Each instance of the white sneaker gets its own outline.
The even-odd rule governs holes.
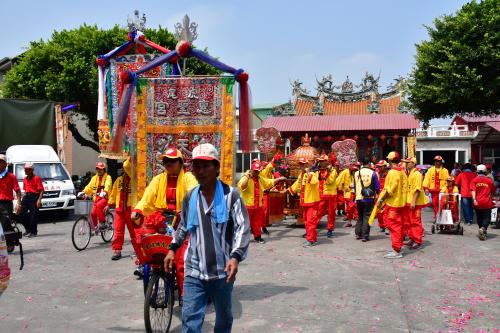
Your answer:
[[[389,259],[398,259],[403,257],[404,256],[400,253],[393,251],[388,252],[385,256],[384,254],[384,258]]]

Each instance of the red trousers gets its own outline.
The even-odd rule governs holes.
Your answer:
[[[325,197],[321,199],[318,205],[317,211],[317,215],[318,223],[317,221],[318,224],[320,220],[327,212],[328,214],[328,219],[327,230],[334,230],[334,225],[336,216],[337,200],[337,196],[328,196],[330,197]]]
[[[386,226],[384,220],[384,213],[383,211],[378,213],[377,214],[377,218],[379,227],[382,228],[386,228]]]
[[[183,297],[184,291],[183,287],[184,279],[184,255],[187,249],[188,245],[188,241],[186,240],[180,248],[176,251],[174,261],[176,273],[177,282],[178,282],[179,294],[182,298]]]
[[[421,213],[422,207],[417,206],[412,210],[408,204],[405,208],[405,214],[403,220],[403,235],[407,235],[412,241],[419,245],[421,245],[423,241],[422,237],[424,232],[421,217]]]
[[[264,215],[262,227],[263,228],[267,227],[267,226],[269,222],[269,197],[268,193],[264,193],[263,196],[263,211]]]
[[[260,237],[262,234],[262,228],[264,224],[264,211],[262,207],[258,208],[249,207],[247,206],[250,221],[250,225],[253,236],[256,238]]]
[[[349,201],[346,202],[346,219],[349,221],[353,219],[357,220],[358,219],[358,215],[357,208],[355,200],[354,201],[355,196],[352,192]]]
[[[125,232],[125,225],[129,232],[131,243],[137,256],[139,256],[140,251],[140,247],[137,243],[136,232],[136,226],[134,222],[130,219],[131,213],[131,209],[129,206],[125,211],[121,211],[115,210],[114,217],[114,237],[112,243],[112,250],[121,251],[123,247]]]
[[[106,198],[98,197],[97,196],[96,202],[95,200],[93,208],[91,212],[91,216],[94,227],[97,226],[98,221],[99,222],[105,222],[105,215],[104,210],[107,205],[108,201]]]
[[[386,228],[388,228],[390,232],[392,247],[396,252],[400,252],[403,245],[404,234],[403,233],[403,220],[402,222],[404,211],[404,207],[397,208],[395,207],[391,207],[386,205],[384,211],[384,221]]]
[[[439,191],[432,191],[431,194],[432,199],[432,203],[434,210],[434,219],[436,219],[437,214],[439,206]]]
[[[344,198],[343,191],[339,190],[338,192],[337,190],[337,210],[344,210]]]
[[[318,202],[313,205],[307,206],[303,206],[303,219],[305,224],[306,234],[306,240],[310,242],[317,242],[317,230],[316,228],[319,221],[318,214]]]

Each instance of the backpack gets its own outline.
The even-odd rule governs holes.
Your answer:
[[[372,182],[370,178],[370,182],[368,186],[365,186],[361,176],[361,170],[364,169],[368,169],[370,168],[361,168],[359,171],[359,179],[361,186],[361,195],[365,198],[373,198],[375,195],[375,191],[373,187],[373,183]],[[374,171],[370,169],[371,172],[372,171],[373,172]],[[372,172],[372,176],[373,178],[373,174]]]

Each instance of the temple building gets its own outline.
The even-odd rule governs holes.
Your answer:
[[[331,75],[327,75],[317,82],[316,94],[311,94],[303,87],[301,82],[297,80],[292,83],[292,99],[287,103],[275,106],[268,116],[263,117],[265,110],[258,110],[259,116],[263,118],[262,127],[272,127],[277,129],[285,142],[285,154],[289,153],[301,145],[301,138],[307,133],[312,139],[311,145],[319,151],[329,153],[333,142],[350,138],[356,141],[358,149],[358,158],[368,156],[374,160],[382,159],[392,150],[399,151],[402,156],[407,155],[408,137],[413,137],[410,141],[414,143],[415,131],[419,127],[419,123],[412,114],[407,113],[403,106],[402,87],[402,78],[398,79],[382,93],[379,88],[379,82],[380,76],[376,78],[370,74],[366,73],[359,86],[352,83],[348,78],[339,86],[335,85]]]

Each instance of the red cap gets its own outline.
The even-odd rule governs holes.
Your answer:
[[[104,163],[102,162],[97,162],[96,165],[96,169],[105,169],[106,167]]]
[[[303,157],[299,158],[298,163],[301,164],[309,164],[309,160],[306,158],[301,158]]]
[[[434,158],[435,161],[442,161],[443,160],[442,156],[438,155],[437,154]]]
[[[387,164],[388,163],[384,160],[379,160],[376,164],[376,166],[386,166]]]
[[[254,161],[251,166],[251,170],[254,171],[260,171],[261,169],[261,165],[259,161]]]
[[[449,176],[447,179],[447,181],[453,181],[456,179],[452,176]]]

